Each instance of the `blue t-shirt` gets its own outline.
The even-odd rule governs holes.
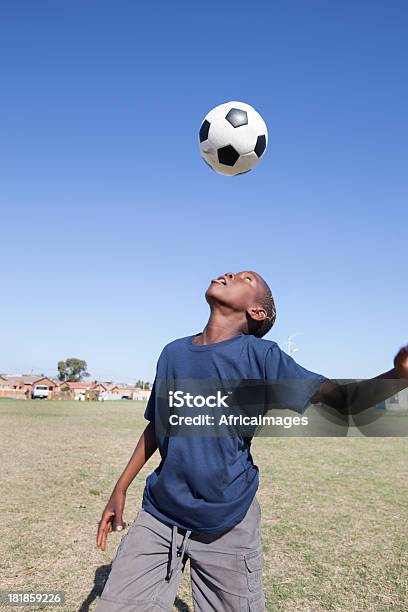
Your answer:
[[[190,416],[203,411],[201,407],[208,390],[209,381],[237,381],[240,386],[247,381],[265,381],[275,405],[294,410],[302,414],[325,377],[302,368],[274,342],[243,334],[221,342],[204,345],[193,345],[193,336],[178,339],[165,346],[158,360],[155,381],[144,415],[147,420],[155,422],[156,440],[161,457],[160,465],[147,477],[143,497],[142,508],[160,520],[194,532],[217,533],[232,528],[244,518],[259,486],[259,467],[254,464],[250,449],[252,438],[239,435],[167,435],[163,428],[163,388],[166,394],[167,409],[172,395]],[[183,392],[193,382],[196,387],[202,385],[203,391],[196,405],[183,403]],[[210,404],[214,414],[227,403],[227,395],[214,391]],[[229,412],[235,410],[232,398]],[[268,386],[268,381],[277,383]]]

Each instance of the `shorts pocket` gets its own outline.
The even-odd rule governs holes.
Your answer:
[[[263,556],[263,550],[258,550],[244,555],[244,559],[245,563],[248,587],[249,591],[254,592],[262,592],[262,578],[264,561]]]

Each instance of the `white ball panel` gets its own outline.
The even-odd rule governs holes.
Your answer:
[[[202,157],[211,165],[215,164],[213,163],[218,163],[218,159],[216,151],[215,151],[211,148],[210,150],[206,151],[202,151]]]
[[[255,153],[252,152],[248,154],[240,156],[240,157],[234,166],[235,173],[245,172],[252,169],[256,166],[259,161],[259,159]]]
[[[210,126],[209,132],[208,139],[213,147],[217,149],[232,143],[234,136],[234,132],[235,128],[227,121],[223,118],[218,117],[213,120]]]
[[[233,128],[233,134],[230,143],[241,155],[246,154],[254,150],[257,141],[258,135],[259,135],[251,124],[247,124],[237,128]]]
[[[214,108],[206,115],[205,119],[211,123],[211,122],[223,117],[227,114],[230,109],[230,103],[224,103]]]
[[[235,175],[237,172],[234,165],[234,167],[224,165],[217,162],[215,162],[211,164],[211,165],[216,172],[224,175],[231,176]]]
[[[215,150],[211,142],[208,139],[199,144],[202,154],[209,153],[210,153]]]
[[[259,135],[265,135],[266,139],[266,143],[268,140],[268,133],[266,125],[261,116],[257,113],[252,113],[250,119],[250,125],[252,125],[256,131],[258,136]]]
[[[205,156],[206,160],[213,168],[217,172],[221,174],[229,176],[233,176],[241,173],[246,172],[254,168],[258,164],[259,160],[255,153],[250,153],[240,157],[234,165],[235,166],[227,166],[219,163],[217,158],[210,158],[207,156]]]

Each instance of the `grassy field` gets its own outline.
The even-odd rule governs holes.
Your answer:
[[[253,440],[253,456],[261,471],[261,483],[258,495],[262,509],[262,534],[265,557],[264,583],[268,611],[302,612],[345,611],[408,611],[408,489],[407,438],[262,438]],[[58,610],[87,612],[93,610],[121,536],[118,532],[111,535],[107,551],[103,553],[94,547],[97,522],[116,480],[127,461],[145,424],[142,402],[83,403],[79,402],[4,401],[0,401],[2,519],[0,529],[1,589],[28,590],[60,589],[66,592],[66,605]],[[146,476],[156,467],[158,460],[154,455],[129,490],[125,520],[132,521],[139,508]],[[192,611],[187,565],[174,610],[181,612]]]

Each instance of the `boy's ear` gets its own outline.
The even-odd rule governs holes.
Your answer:
[[[265,309],[263,307],[254,305],[256,306],[249,307],[247,311],[247,312],[250,317],[254,320],[257,321],[261,321],[266,319],[267,317],[267,313]]]

